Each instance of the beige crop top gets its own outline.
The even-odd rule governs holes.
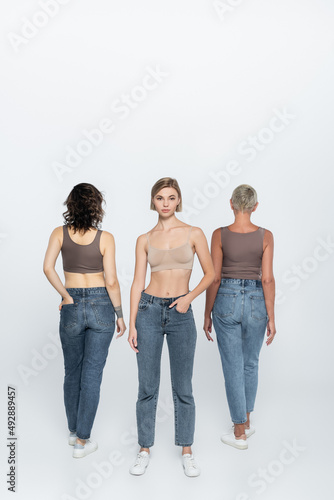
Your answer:
[[[190,233],[192,228],[191,225],[188,235],[186,243],[176,247],[168,249],[161,249],[150,246],[148,234],[146,233],[148,244],[148,261],[151,267],[151,272],[154,272],[167,269],[192,269],[193,266],[194,254],[192,247],[189,242]]]

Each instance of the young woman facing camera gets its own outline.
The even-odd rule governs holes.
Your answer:
[[[74,187],[65,202],[68,210],[63,214],[66,224],[55,229],[51,234],[44,262],[44,272],[52,285],[62,297],[60,305],[60,322],[59,329],[65,363],[64,399],[69,431],[69,444],[74,445],[73,458],[81,458],[97,449],[97,443],[89,439],[99,400],[102,374],[115,328],[115,312],[117,317],[117,338],[124,334],[126,329],[123,319],[120,290],[115,267],[115,244],[113,234],[98,229],[104,214],[102,207],[103,196],[92,184],[82,183]],[[55,269],[56,260],[62,251],[65,287]]]
[[[191,448],[193,441],[195,422],[195,406],[192,390],[192,381],[193,365],[197,333],[191,304],[192,300],[204,291],[214,279],[214,269],[206,238],[202,230],[197,227],[190,226],[177,219],[174,213],[182,210],[181,192],[176,179],[166,177],[157,181],[151,191],[151,209],[158,211],[158,221],[151,231],[138,237],[136,245],[136,260],[134,277],[130,298],[130,323],[128,340],[137,357],[139,386],[136,408],[139,450],[135,463],[130,469],[130,473],[137,475],[143,474],[149,462],[150,450],[154,443],[156,410],[159,390],[161,353],[165,334],[168,344],[175,415],[175,444],[182,447],[182,462],[185,474],[189,476],[198,476],[200,471],[194,459]],[[195,252],[199,259],[204,275],[198,285],[190,292],[189,285]],[[148,287],[144,289],[148,261],[151,267],[151,278]]]

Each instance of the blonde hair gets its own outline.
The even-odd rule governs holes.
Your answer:
[[[152,210],[156,210],[153,201],[154,196],[162,189],[168,187],[174,188],[177,192],[180,199],[180,201],[176,208],[176,212],[178,212],[182,211],[182,200],[181,191],[178,183],[176,179],[169,177],[165,177],[160,179],[153,185],[153,186],[151,190],[151,200],[150,209]]]
[[[243,213],[245,211],[250,213],[253,209],[257,202],[257,194],[254,188],[246,184],[242,184],[235,188],[232,194],[231,200],[234,209]]]

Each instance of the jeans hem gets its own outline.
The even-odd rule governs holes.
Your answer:
[[[77,438],[81,440],[86,440],[90,439],[90,435],[87,437],[81,437],[77,435]]]
[[[192,441],[189,445],[188,443],[184,444],[176,442],[175,443],[176,446],[189,447],[193,445],[193,443]]]
[[[247,417],[244,421],[240,422],[236,422],[232,420],[234,422],[232,423],[238,425],[245,424],[247,421]]]
[[[142,448],[150,448],[155,444],[153,443],[150,445],[143,445],[138,442],[138,445]]]

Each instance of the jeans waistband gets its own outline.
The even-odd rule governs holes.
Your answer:
[[[187,293],[174,297],[160,297],[151,295],[146,293],[147,292],[142,291],[141,294],[142,298],[143,298],[151,303],[154,303],[152,302],[162,305],[168,305],[172,303],[175,300],[180,297],[187,295]]]
[[[258,288],[262,288],[262,282],[261,280],[247,279],[238,279],[226,278],[222,278],[221,281],[221,285],[227,284],[238,285],[242,287],[250,286]]]
[[[85,296],[96,295],[108,295],[108,293],[106,287],[91,287],[87,288],[66,288],[70,295],[75,295],[85,297]]]

